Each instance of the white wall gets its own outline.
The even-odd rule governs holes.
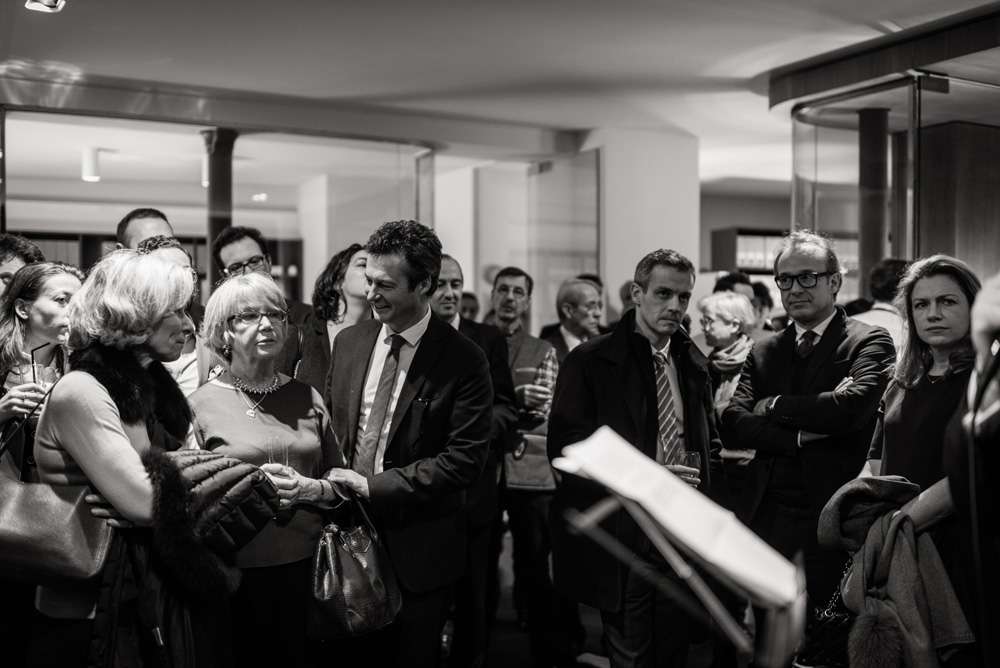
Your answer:
[[[700,249],[699,219],[700,189],[698,174],[698,140],[694,136],[679,132],[600,129],[589,133],[584,143],[584,149],[600,148],[600,199],[601,203],[600,272],[608,287],[608,300],[617,308],[621,307],[617,294],[618,286],[633,275],[635,266],[645,253],[660,248],[672,248],[686,256],[699,267]]]
[[[454,257],[462,268],[465,281],[465,290],[476,291],[477,272],[475,246],[475,195],[474,191],[475,171],[473,167],[463,167],[434,175],[434,229],[442,244],[444,252]]]

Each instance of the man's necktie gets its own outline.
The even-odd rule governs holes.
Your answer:
[[[395,385],[399,359],[399,350],[405,341],[401,336],[393,334],[390,338],[390,350],[385,360],[364,432],[357,445],[352,463],[353,470],[367,477],[374,475],[374,466],[376,453]]]
[[[805,359],[809,357],[815,348],[815,343],[818,335],[812,330],[807,330],[802,335],[796,349],[797,356],[801,359]]]
[[[657,352],[654,356],[654,362],[656,385],[658,425],[658,446],[656,454],[656,462],[663,464],[672,464],[679,460],[683,447],[680,436],[680,425],[676,414],[672,389],[667,374],[667,358],[663,353]]]

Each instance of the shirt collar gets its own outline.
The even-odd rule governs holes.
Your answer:
[[[431,309],[428,307],[426,312],[420,320],[405,330],[397,333],[412,347],[416,347],[427,330],[431,316]],[[383,341],[388,342],[390,336],[396,333],[389,329],[388,324],[383,324],[381,332],[381,337]]]
[[[670,362],[670,349],[672,338],[668,338],[666,343],[662,348],[657,349],[642,332],[637,320],[633,331],[644,340],[648,342],[652,353],[654,356],[658,353],[662,353],[665,357],[669,365]]]
[[[584,340],[571,333],[564,325],[560,325],[560,332],[562,336],[567,344],[567,348],[571,350],[582,343]]]
[[[811,329],[816,335],[816,340],[819,340],[834,317],[837,313],[836,308],[834,312],[823,321]],[[793,321],[794,323],[796,335],[796,341],[800,340],[805,332],[810,330],[800,325],[797,321]]]
[[[897,308],[892,304],[888,302],[875,302],[870,310],[886,311],[894,314],[898,316],[899,312]]]
[[[455,313],[452,318],[447,323],[456,330],[459,330],[461,317],[459,313]]]

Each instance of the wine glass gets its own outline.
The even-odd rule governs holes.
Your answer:
[[[697,470],[700,474],[702,470],[702,456],[700,452],[690,451],[685,451],[682,455],[681,464],[687,467]]]

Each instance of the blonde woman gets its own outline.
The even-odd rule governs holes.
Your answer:
[[[236,555],[236,563],[243,571],[243,580],[232,601],[234,646],[236,665],[311,666],[315,651],[306,638],[311,562],[324,521],[320,509],[339,505],[341,498],[331,482],[320,478],[332,467],[343,467],[343,460],[320,395],[312,387],[276,371],[276,360],[287,337],[288,317],[286,303],[277,285],[269,276],[252,272],[229,278],[216,289],[206,306],[201,335],[212,351],[222,359],[224,371],[189,396],[194,415],[193,435],[197,445],[261,467],[271,478],[279,492],[283,511]]]

